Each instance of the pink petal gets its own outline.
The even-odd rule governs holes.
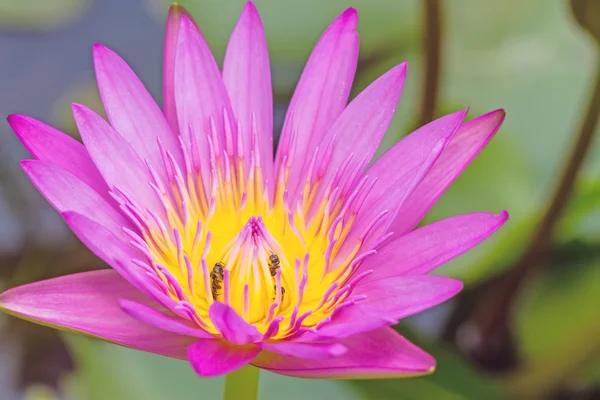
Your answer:
[[[208,339],[213,337],[211,334],[195,326],[191,322],[175,316],[168,315],[152,307],[133,301],[125,299],[120,299],[119,303],[122,309],[129,315],[142,323],[170,332],[182,335]]]
[[[463,110],[437,119],[409,134],[388,150],[368,169],[367,175],[378,178],[364,203],[366,208],[376,203],[395,183],[401,177],[418,167],[431,152],[431,149],[442,139],[451,139],[459,128],[466,114]]]
[[[100,93],[108,118],[114,128],[134,150],[142,160],[148,160],[157,170],[159,174],[164,174],[164,163],[158,142],[159,138],[166,150],[170,152],[176,160],[181,161],[180,147],[176,137],[171,130],[160,108],[133,71],[116,53],[100,44],[95,44],[93,52],[95,69]]]
[[[171,357],[185,359],[187,346],[196,339],[174,334],[140,323],[123,312],[119,306],[118,299],[125,298],[149,304],[149,300],[115,272],[111,270],[100,270],[69,275],[48,280],[40,281],[10,289],[0,295],[0,309],[12,315],[63,330],[74,331],[136,349]]]
[[[372,279],[367,283],[360,282],[352,293],[359,296],[363,295],[367,297],[333,315],[332,321],[315,332],[308,332],[297,340],[301,342],[311,342],[343,338],[393,325],[403,318],[425,310],[443,302],[452,297],[462,289],[462,282],[449,278],[430,275],[392,276],[384,279]]]
[[[164,214],[164,209],[149,183],[152,179],[148,168],[130,145],[105,121],[101,117],[85,106],[73,104],[73,114],[83,140],[92,158],[107,182],[111,188],[116,187],[126,192],[139,203],[142,208],[152,210],[159,215]]]
[[[262,339],[262,335],[255,326],[251,325],[238,315],[234,309],[229,306],[219,302],[214,302],[209,309],[209,315],[212,322],[224,339],[236,345],[241,345],[256,342]]]
[[[399,321],[390,316],[371,307],[362,307],[357,303],[342,310],[332,317],[332,321],[320,328],[316,331],[308,332],[295,340],[300,343],[336,340],[376,330],[394,325]]]
[[[358,272],[373,270],[373,274],[365,278],[362,282],[367,282],[373,279],[387,278],[407,274],[425,274],[446,262],[466,252],[484,240],[500,228],[507,221],[508,215],[505,211],[497,216],[490,213],[475,213],[456,216],[424,226],[397,239],[387,244],[375,254],[366,258]]]
[[[100,225],[88,217],[72,212],[67,212],[62,214],[66,222],[74,233],[83,243],[87,247],[97,256],[117,271],[122,277],[128,281],[140,291],[151,297],[151,293],[146,288],[144,271],[139,267],[132,263],[133,259],[143,260],[143,256],[127,243],[121,240],[115,233]],[[155,299],[170,309],[174,308],[173,300],[165,301],[171,298],[165,299]]]
[[[504,120],[505,114],[504,110],[496,110],[472,120],[462,125],[430,172],[404,205],[389,229],[395,233],[394,237],[398,237],[412,230],[421,220],[441,195],[491,139],[497,131]]]
[[[346,195],[352,187],[356,179],[351,179],[364,170],[375,153],[382,139],[393,116],[406,78],[407,64],[404,63],[395,67],[380,77],[359,94],[348,106],[335,122],[319,146],[319,156],[317,160],[317,165],[322,165],[323,170],[316,173],[322,176],[322,182],[315,202],[317,205],[334,178],[339,182],[347,182],[340,187],[342,195]],[[344,165],[345,172],[338,177],[338,170]],[[330,153],[327,149],[330,141],[334,141]],[[306,176],[306,171],[301,171],[302,175]],[[333,187],[339,186],[335,183]]]
[[[329,162],[328,172],[331,174],[347,159],[349,154],[353,155],[354,162],[349,165],[357,164],[362,160],[369,162],[376,151],[382,139],[393,116],[405,82],[407,70],[407,62],[393,68],[384,74],[362,91],[346,108],[327,133],[328,137],[322,142],[326,144],[328,138],[335,137],[335,144]],[[327,176],[323,179],[327,181]]]
[[[340,252],[336,257],[337,260],[344,260],[349,254],[357,240],[363,240],[362,250],[370,250],[373,244],[389,231],[388,227],[394,220],[396,215],[410,196],[427,175],[442,153],[448,142],[448,138],[443,138],[433,146],[429,153],[424,154],[420,164],[400,175],[395,179],[391,177],[384,177],[392,182],[381,196],[363,204],[352,227],[352,231],[348,236]],[[373,228],[372,223],[382,213],[387,213],[383,220]],[[372,229],[366,239],[360,239],[368,229]],[[333,263],[332,268],[338,267],[338,263]]]
[[[307,359],[326,359],[340,356],[346,352],[347,348],[343,345],[339,343],[302,343],[282,342],[268,343],[269,342],[260,344],[260,347],[264,350],[286,356]]]
[[[72,212],[87,215],[94,221],[107,229],[122,240],[125,236],[121,228],[126,227],[131,228],[131,224],[99,194],[73,174],[59,166],[38,160],[23,160],[21,164],[22,168],[40,192],[56,210],[61,213]]]
[[[13,114],[8,117],[8,122],[30,154],[37,159],[59,166],[74,175],[89,186],[112,205],[114,201],[108,194],[108,186],[94,164],[87,151],[81,143],[69,136],[31,117]]]
[[[431,373],[435,367],[435,360],[429,355],[405,339],[391,328],[385,328],[372,332],[353,336],[340,341],[349,350],[344,354],[336,358],[311,360],[285,356],[267,352],[260,353],[257,358],[252,361],[253,365],[279,374],[303,378],[350,379],[398,378],[421,375]]]
[[[325,31],[310,56],[290,103],[282,131],[275,164],[280,168],[285,156],[291,167],[291,173],[286,188],[293,194],[305,177],[303,173],[307,167],[308,160],[346,106],[357,66],[359,43],[359,37],[356,31],[358,16],[355,9],[350,8],[343,12]]]
[[[180,23],[182,14],[193,21],[193,18],[185,8],[178,4],[174,4],[170,7],[167,20],[165,38],[163,61],[163,107],[165,116],[173,132],[179,134],[179,129],[175,99],[174,89],[175,75],[175,62],[177,43]]]
[[[366,296],[366,299],[362,300],[351,306],[347,307],[339,313],[348,317],[353,315],[357,318],[369,314],[370,311],[387,316],[396,321],[414,314],[418,313],[435,306],[449,299],[458,293],[463,287],[462,282],[455,279],[432,275],[407,275],[373,279],[365,283],[361,281],[354,290],[353,294]]]
[[[212,377],[229,373],[234,371],[250,363],[256,356],[261,351],[259,347],[254,345],[238,346],[234,346],[224,341],[217,339],[201,339],[190,345],[188,349],[188,359],[197,374],[204,377]]]
[[[204,181],[208,183],[208,164],[210,159],[209,142],[209,137],[212,138],[212,144],[217,155],[221,155],[223,150],[227,150],[230,155],[234,152],[233,147],[236,143],[236,126],[229,98],[217,64],[204,39],[192,21],[184,15],[181,16],[175,62],[175,97],[180,133],[191,148],[192,138],[194,138],[198,151],[198,158],[205,166],[202,171]],[[227,126],[228,134],[224,133]]]
[[[263,176],[269,185],[273,185],[273,105],[269,59],[266,40],[260,16],[253,2],[247,2],[235,29],[231,35],[225,56],[223,67],[223,79],[230,98],[233,110],[242,130],[242,135],[246,167],[250,166],[252,150],[260,152],[260,164]],[[254,149],[254,135],[256,135],[258,148]]]

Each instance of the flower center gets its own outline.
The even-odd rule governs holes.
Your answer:
[[[211,333],[218,333],[209,318],[208,308],[216,300],[232,306],[240,316],[264,333],[276,318],[280,323],[276,338],[286,337],[326,324],[334,313],[357,300],[351,296],[353,287],[363,276],[352,276],[362,259],[373,251],[361,251],[361,246],[371,229],[366,229],[359,237],[350,230],[356,221],[357,213],[372,182],[365,178],[356,182],[360,171],[339,173],[326,183],[321,181],[326,166],[311,163],[304,186],[297,189],[294,202],[287,187],[291,154],[284,154],[272,193],[263,177],[258,146],[254,144],[252,154],[243,156],[240,135],[235,143],[230,136],[220,145],[214,130],[206,144],[210,170],[201,169],[197,139],[191,133],[187,141],[180,137],[184,165],[178,165],[173,154],[163,150],[164,172],[147,163],[153,178],[152,186],[164,209],[161,213],[141,209],[130,196],[115,187],[113,193],[123,211],[135,224],[140,232],[126,231],[142,256],[134,261],[154,282],[158,290],[177,304],[176,311]]]

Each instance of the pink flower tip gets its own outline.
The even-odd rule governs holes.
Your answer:
[[[22,138],[23,134],[19,128],[18,130],[18,126],[23,123],[27,121],[28,119],[31,120],[31,117],[25,116],[27,115],[15,114],[11,114],[6,117],[6,119],[8,123],[15,132],[19,138]]]
[[[506,210],[502,210],[498,216],[499,220],[503,223],[506,222],[509,218],[509,214]]]
[[[397,73],[399,79],[404,80],[406,79],[408,68],[408,62],[404,62],[400,64],[391,69],[391,71],[396,74]]]
[[[197,27],[193,19],[189,16],[185,14],[182,14],[181,16],[180,27],[184,27],[187,29],[197,29]]]
[[[93,52],[95,56],[97,52],[105,51],[109,49],[104,45],[101,43],[97,42],[93,44]]]
[[[349,7],[351,8],[348,8],[338,17],[340,21],[346,24],[348,24],[355,27],[358,25],[358,14],[357,10],[353,7]]]
[[[72,103],[71,106],[72,111],[74,115],[80,113],[85,112],[90,110],[89,108],[84,105],[77,103]]]
[[[248,1],[245,5],[244,9],[243,10],[243,14],[247,12],[252,12],[250,13],[258,14],[258,10],[257,10],[256,6],[253,1]]]

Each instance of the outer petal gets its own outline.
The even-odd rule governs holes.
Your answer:
[[[139,203],[142,209],[149,209],[160,215],[164,214],[163,207],[149,183],[152,179],[148,168],[130,145],[105,121],[101,117],[85,106],[73,104],[73,114],[83,140],[92,158],[107,182],[111,188],[116,187],[126,192]]]
[[[179,129],[174,91],[175,73],[175,60],[179,28],[182,14],[193,22],[193,18],[185,8],[178,4],[174,4],[170,7],[167,20],[165,38],[163,61],[163,107],[165,116],[173,132],[179,134]]]
[[[63,213],[63,218],[78,238],[96,255],[112,267],[124,278],[128,281],[140,291],[153,298],[173,312],[175,304],[173,300],[159,291],[149,291],[156,286],[149,282],[144,270],[131,261],[135,259],[141,260],[143,258],[131,245],[122,241],[112,232],[85,216],[71,212]]]
[[[233,344],[240,345],[256,342],[262,339],[262,335],[255,326],[251,325],[239,316],[234,309],[229,306],[219,302],[214,302],[209,309],[209,315],[211,320],[215,327],[223,337],[225,339]]]
[[[353,292],[357,295],[365,295],[366,299],[344,309],[341,313],[347,313],[357,316],[368,314],[368,310],[385,315],[393,319],[398,320],[420,312],[442,303],[457,294],[463,287],[462,282],[455,279],[432,275],[411,275],[409,276],[400,276],[370,280],[366,283],[360,282]]]
[[[260,157],[260,164],[263,176],[269,185],[273,185],[273,105],[269,59],[266,40],[260,16],[253,2],[248,2],[245,7],[235,29],[231,35],[225,56],[223,67],[223,79],[230,98],[233,110],[242,130],[241,135],[247,169],[250,165],[252,152],[258,150]],[[258,148],[254,150],[254,140]]]
[[[108,118],[115,130],[119,132],[131,146],[143,161],[148,159],[151,164],[155,166],[160,174],[164,171],[162,167],[164,163],[158,143],[158,138],[177,161],[181,160],[180,147],[176,137],[171,130],[160,108],[133,71],[116,53],[100,44],[95,44],[93,53],[97,80],[100,93]]]
[[[57,165],[74,175],[89,186],[111,204],[115,201],[108,194],[108,187],[92,160],[84,146],[78,141],[50,126],[30,117],[21,115],[9,115],[8,121],[20,140],[31,155],[37,159]]]
[[[214,148],[215,153],[220,155],[224,149],[233,155],[237,138],[234,117],[229,98],[218,67],[216,62],[201,34],[190,19],[182,14],[178,36],[175,64],[175,98],[180,132],[182,136],[188,143],[189,148],[197,148],[198,155],[193,155],[193,159],[197,159],[205,166],[201,169],[204,181],[208,183],[208,176],[210,157],[210,146]]]
[[[274,343],[263,343],[259,346],[264,350],[282,355],[299,358],[310,359],[326,359],[340,356],[348,350],[343,344],[337,343],[303,343],[281,342],[276,342]]]
[[[188,351],[188,358],[196,373],[204,377],[212,377],[229,373],[234,371],[250,363],[261,351],[259,347],[254,345],[240,346],[234,346],[224,341],[217,339],[202,339],[189,346]]]
[[[282,163],[286,157],[292,171],[286,186],[291,193],[295,191],[304,178],[302,172],[307,168],[308,160],[340,114],[345,108],[353,81],[358,59],[359,39],[356,29],[358,18],[356,10],[350,8],[341,14],[327,29],[319,40],[308,61],[290,103],[284,124],[276,158],[277,168],[284,168]]]
[[[211,334],[195,326],[190,322],[178,317],[168,315],[150,306],[126,299],[119,299],[119,303],[121,307],[127,314],[141,322],[166,331],[176,333],[182,335],[191,336],[208,339],[213,337]]]
[[[330,322],[317,330],[316,332],[307,332],[295,341],[305,343],[335,340],[373,331],[396,324],[398,320],[378,310],[371,307],[361,307],[359,303],[348,307],[334,315]]]
[[[448,261],[466,252],[484,240],[500,228],[508,218],[506,211],[497,216],[491,213],[479,213],[467,214],[453,217],[427,225],[405,235],[387,244],[375,254],[366,258],[358,273],[368,270],[374,270],[373,274],[365,278],[361,283],[376,279],[389,278],[406,274],[422,274],[427,273]]]
[[[59,213],[72,212],[87,215],[95,222],[112,232],[122,240],[125,236],[122,231],[122,227],[131,227],[130,223],[100,195],[90,187],[71,173],[59,166],[38,160],[23,160],[21,165],[27,175],[42,194]]]
[[[148,299],[112,270],[101,270],[75,274],[33,283],[8,290],[0,295],[0,309],[12,315],[63,330],[74,331],[140,350],[176,358],[186,359],[186,347],[196,339],[174,334],[140,323],[123,312],[119,306],[118,298],[127,298],[148,304]]]
[[[496,110],[472,120],[462,125],[428,175],[410,197],[400,211],[390,229],[398,237],[412,230],[420,221],[435,202],[472,160],[485,146],[498,130],[505,116],[504,110]]]
[[[304,378],[351,379],[397,378],[421,375],[431,373],[435,366],[435,360],[429,355],[405,339],[391,328],[385,328],[372,332],[353,336],[339,342],[348,348],[347,352],[341,356],[325,360],[309,360],[279,355],[263,351],[252,363],[256,366],[279,374]]]
[[[328,340],[342,338],[365,332],[372,331],[395,324],[401,319],[425,310],[443,302],[452,297],[462,289],[462,282],[451,278],[429,275],[415,275],[413,276],[400,276],[382,279],[374,279],[366,283],[360,282],[354,290],[353,294],[366,297],[354,304],[346,307],[332,317],[331,322],[314,332],[310,332],[297,339],[301,342],[308,342]]]
[[[344,260],[355,245],[356,241],[362,242],[362,250],[369,250],[388,230],[389,225],[395,220],[396,215],[410,196],[426,176],[442,153],[447,143],[447,139],[441,139],[424,157],[419,164],[394,180],[391,176],[387,178],[394,181],[377,200],[369,204],[365,203],[361,206],[356,220],[340,252],[335,259]],[[383,213],[387,213],[384,218],[373,226],[373,222]],[[332,267],[337,267],[338,263],[333,263]]]
[[[365,209],[377,204],[380,198],[393,186],[398,179],[419,166],[428,155],[433,147],[441,140],[452,138],[461,125],[467,111],[460,111],[445,116],[431,122],[402,139],[388,150],[368,169],[367,174],[378,179],[365,201]]]

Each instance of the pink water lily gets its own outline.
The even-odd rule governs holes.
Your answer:
[[[434,203],[499,129],[505,114],[500,109],[465,122],[466,110],[446,115],[411,133],[369,165],[394,113],[408,70],[404,63],[383,74],[347,105],[358,57],[357,13],[348,8],[326,29],[311,55],[289,105],[276,154],[273,154],[273,106],[269,60],[261,19],[254,5],[248,2],[231,37],[221,71],[192,19],[179,7],[172,7],[167,24],[164,65],[164,108],[163,112],[128,65],[114,52],[99,44],[93,46],[94,62],[99,89],[109,122],[83,105],[73,104],[73,113],[84,144],[30,117],[12,114],[7,120],[34,159],[21,162],[24,171],[84,244],[113,268],[65,276],[14,288],[0,295],[0,306],[5,312],[50,326],[86,334],[135,349],[188,360],[200,376],[227,374],[248,364],[284,375],[314,378],[373,378],[412,376],[432,372],[436,360],[390,328],[401,319],[441,303],[463,288],[459,280],[429,274],[433,269],[468,250],[496,231],[507,220],[507,212],[465,214],[415,228]]]

